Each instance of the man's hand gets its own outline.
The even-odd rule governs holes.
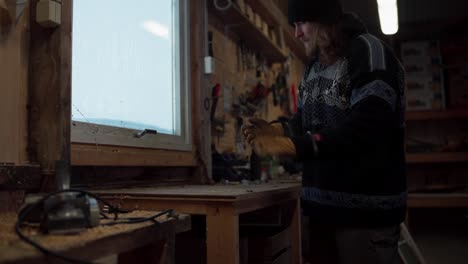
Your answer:
[[[290,138],[282,136],[259,136],[251,140],[251,145],[256,154],[260,156],[265,156],[269,155],[276,156],[285,156],[296,157],[296,149],[294,144]]]
[[[266,121],[262,119],[254,118],[252,118],[248,120],[250,124],[246,125],[242,127],[242,133],[249,144],[252,144],[252,140],[260,136],[283,136],[284,132],[281,124],[279,123],[270,124]]]

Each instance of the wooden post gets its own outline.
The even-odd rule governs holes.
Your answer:
[[[28,16],[29,10],[26,8],[23,16],[16,20],[15,11],[16,5],[12,5],[10,0],[6,1],[2,0],[0,8],[0,85],[2,93],[0,99],[0,122],[2,125],[0,131],[0,163],[16,165],[24,165],[29,164],[26,150],[27,146],[27,104],[29,41],[30,36],[29,29],[30,19]]]
[[[206,219],[207,231],[207,264],[216,264],[220,263],[227,264],[239,264],[240,257],[239,256],[239,216],[230,208],[218,208],[217,213],[213,215],[207,215]]]
[[[50,176],[55,176],[55,164],[56,160],[70,161],[71,88],[71,51],[72,7],[73,1],[62,1],[61,6],[61,25],[55,28],[43,28],[35,22],[35,11],[38,0],[31,0],[31,23],[30,76],[30,112],[29,127],[30,131],[29,148],[32,161],[38,162],[41,166],[43,175]]]
[[[207,85],[206,77],[204,77],[204,59],[206,47],[206,35],[207,29],[206,12],[206,0],[200,1],[190,1],[190,43],[191,47],[190,51],[192,104],[192,119],[194,155],[197,157],[199,163],[195,172],[195,181],[202,183],[212,182],[211,169],[211,149],[210,145],[211,141],[211,126],[208,109],[204,109],[204,105],[203,101],[209,96],[209,91]]]
[[[293,202],[293,210],[291,222],[290,226],[291,238],[291,263],[295,264],[299,264],[302,263],[302,250],[301,227],[301,217],[300,200],[298,199]]]

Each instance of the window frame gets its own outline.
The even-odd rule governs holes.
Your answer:
[[[174,117],[180,117],[180,126],[175,126],[175,131],[180,133],[180,135],[156,134],[147,134],[139,138],[134,136],[141,130],[121,128],[76,121],[72,120],[71,129],[71,138],[72,144],[91,144],[97,147],[100,145],[109,145],[114,146],[146,148],[161,150],[191,151],[192,147],[191,100],[190,82],[191,78],[190,69],[190,49],[191,45],[190,40],[190,11],[189,0],[177,0],[176,5],[178,9],[174,14],[175,34],[173,34],[173,40],[179,37],[180,41],[172,42],[176,44],[175,52],[176,61],[172,71],[180,74],[173,78],[175,83],[174,96],[181,99],[179,107],[174,107]]]

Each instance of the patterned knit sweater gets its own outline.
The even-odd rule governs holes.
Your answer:
[[[340,226],[385,226],[397,224],[404,220],[407,196],[406,185],[406,172],[404,148],[404,73],[401,65],[387,46],[374,36],[365,32],[355,35],[346,56],[330,66],[324,66],[316,59],[306,69],[299,91],[298,112],[289,123],[293,134],[292,138],[297,151],[297,156],[303,163],[303,212],[317,221],[322,221]]]

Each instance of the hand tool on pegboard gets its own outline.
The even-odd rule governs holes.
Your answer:
[[[211,107],[210,118],[211,122],[213,122],[219,97],[221,87],[219,83],[216,83],[216,85],[212,87],[212,99],[211,97],[212,102]]]
[[[291,94],[293,102],[293,113],[296,113],[297,111],[297,102],[296,89],[294,84],[292,84],[291,89]]]

